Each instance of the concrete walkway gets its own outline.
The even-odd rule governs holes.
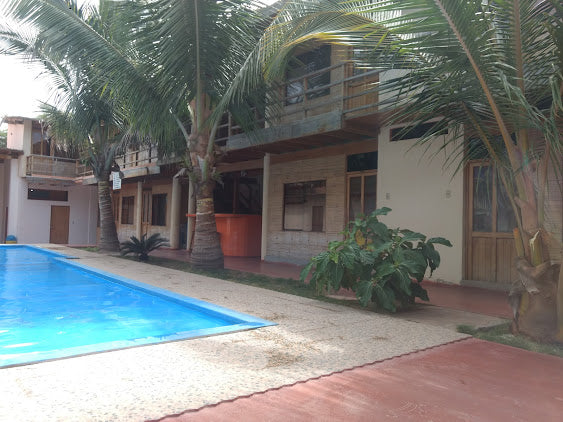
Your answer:
[[[96,268],[273,321],[280,325],[255,330],[100,353],[23,366],[0,369],[0,421],[137,421],[155,419],[283,386],[463,339],[467,336],[436,325],[424,324],[281,293],[108,256],[54,246],[59,251],[78,256],[78,262]]]

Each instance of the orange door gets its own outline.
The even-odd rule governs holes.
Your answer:
[[[51,206],[50,233],[50,243],[59,244],[68,244],[69,232],[69,222],[70,206]]]

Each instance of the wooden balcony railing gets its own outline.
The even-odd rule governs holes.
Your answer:
[[[31,176],[64,179],[71,179],[85,177],[89,177],[93,175],[92,169],[77,159],[72,159],[48,156],[36,155],[30,155],[27,157],[26,170],[26,175]],[[147,147],[133,151],[129,151],[125,154],[116,157],[115,161],[119,164],[121,170],[138,167],[144,167],[156,164],[158,159],[156,147]]]
[[[74,159],[37,155],[30,155],[27,157],[26,170],[26,176],[37,176],[54,178],[71,179],[78,177],[80,173],[85,170],[85,166],[79,162],[81,160]]]
[[[378,100],[377,87],[379,79],[379,70],[365,71],[355,68],[352,62],[343,62],[301,76],[287,81],[278,88],[277,92],[272,93],[269,102],[264,111],[255,113],[255,121],[258,128],[282,125],[305,119],[336,110],[341,110],[344,120],[376,113],[378,109],[377,104]],[[216,142],[220,145],[225,144],[229,137],[242,133],[242,129],[232,120],[231,116],[225,115],[222,122],[218,127]],[[324,80],[331,81],[323,84]]]
[[[349,62],[343,62],[301,76],[287,81],[271,93],[269,102],[263,111],[254,113],[257,127],[262,128],[287,124],[337,110],[341,111],[344,120],[376,113],[378,100],[377,85],[379,78],[379,71],[360,72]],[[73,178],[88,177],[92,175],[92,170],[80,162],[80,160],[30,154],[27,158],[27,175],[57,178]],[[155,146],[137,148],[115,158],[122,171],[130,168],[145,167],[156,164],[158,160],[157,150]],[[227,113],[218,128],[215,142],[223,146],[230,137],[244,132]]]

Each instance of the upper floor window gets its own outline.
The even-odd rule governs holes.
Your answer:
[[[428,133],[435,130],[436,122],[430,122],[412,126],[398,127],[390,130],[390,138],[391,142],[420,138],[424,136]],[[436,131],[435,136],[448,134],[448,128],[441,128],[440,130]]]
[[[319,72],[323,69],[329,68],[331,64],[331,50],[330,45],[325,45],[310,51],[296,56],[291,63],[287,72],[286,101],[286,105],[301,103],[306,95],[308,99],[312,99],[330,94],[330,88],[321,88],[330,84],[330,70]],[[310,74],[314,74],[307,77]]]
[[[51,146],[50,138],[47,137],[42,130],[36,129],[34,128],[32,132],[32,138],[31,153],[35,155],[39,155],[50,156]]]

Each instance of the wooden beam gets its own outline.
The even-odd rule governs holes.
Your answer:
[[[312,135],[315,135],[342,129],[342,113],[338,110],[299,121],[263,129],[256,134],[256,141],[243,134],[232,137],[227,141],[226,150],[229,151],[257,146],[261,146],[274,143],[279,141],[297,139]]]
[[[231,163],[221,163],[217,166],[217,170],[221,173],[225,173],[246,170],[263,168],[264,159],[257,159],[255,160],[242,161]]]
[[[346,154],[346,155],[377,151],[378,146],[377,139],[368,140],[357,142],[353,142],[321,148],[317,148],[277,155],[272,155],[271,160],[271,164],[277,164],[287,162],[339,155],[342,154]]]

